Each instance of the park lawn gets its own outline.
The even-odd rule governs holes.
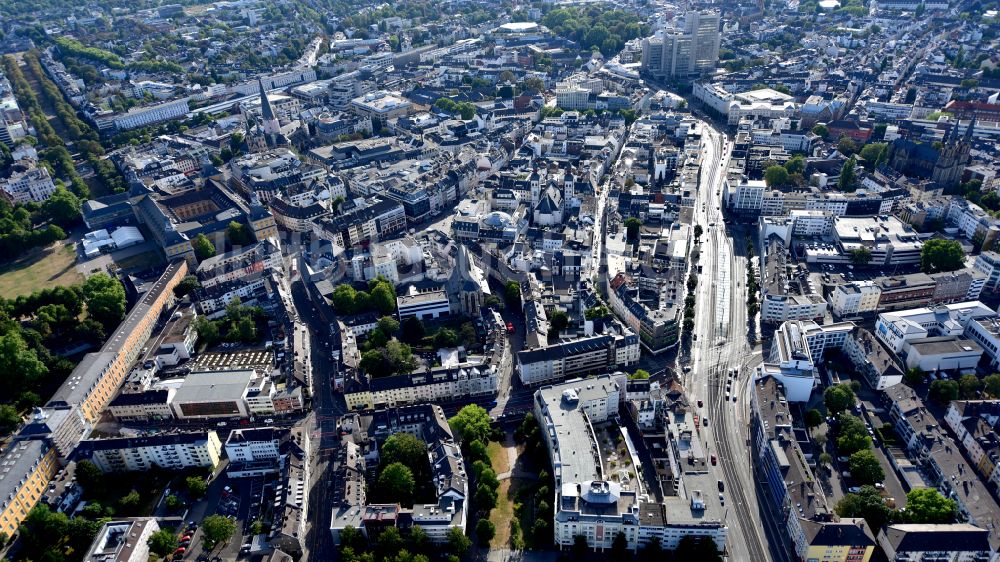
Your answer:
[[[82,276],[75,267],[76,254],[73,242],[62,241],[45,248],[33,248],[15,261],[0,266],[0,297],[11,299],[21,295],[28,295],[36,291],[57,286],[67,286],[84,281]]]
[[[490,519],[493,523],[496,529],[496,533],[490,545],[492,549],[505,549],[510,548],[510,522],[514,517],[514,495],[510,493],[512,482],[511,478],[500,481],[500,486],[498,492],[498,505],[490,513]]]
[[[487,451],[493,471],[498,475],[507,472],[511,470],[506,449],[502,444],[492,440],[487,447]]]

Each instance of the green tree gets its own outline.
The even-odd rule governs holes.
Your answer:
[[[62,226],[67,227],[74,225],[80,219],[81,213],[81,204],[77,196],[63,188],[57,188],[53,194],[42,205],[42,212],[54,222]]]
[[[415,316],[408,316],[402,323],[401,340],[411,343],[419,343],[426,334],[422,321]]]
[[[563,311],[559,309],[555,309],[550,316],[549,320],[553,329],[558,332],[565,330],[569,324],[569,319],[567,314]]]
[[[857,151],[857,145],[853,139],[846,136],[844,136],[839,139],[838,144],[838,151],[842,154],[846,156],[850,156],[854,155]]]
[[[487,513],[491,510],[496,507],[498,496],[496,490],[495,490],[484,484],[477,485],[475,496],[475,500],[479,511],[483,513]]]
[[[693,231],[696,240],[700,238],[703,234],[703,228],[700,224],[696,224]]]
[[[92,461],[84,459],[77,462],[75,469],[75,473],[78,483],[91,493],[99,493],[103,488],[104,473]]]
[[[203,478],[196,476],[189,476],[185,481],[188,492],[191,497],[197,499],[203,498],[207,490],[207,485]]]
[[[863,422],[856,417],[844,412],[839,417],[840,426],[838,431],[837,446],[838,450],[841,455],[850,455],[856,452],[870,448],[872,443],[871,439]]]
[[[907,493],[906,518],[910,523],[931,524],[942,524],[953,523],[957,517],[958,511],[956,502],[943,496],[935,488],[916,488]]]
[[[532,537],[536,548],[542,545],[548,545],[551,541],[551,525],[548,520],[541,518],[537,518],[532,525]]]
[[[911,387],[917,387],[925,381],[926,375],[923,371],[916,367],[908,369],[905,374],[904,372],[903,379],[904,383]],[[1000,377],[998,377],[998,383],[1000,383]]]
[[[389,501],[398,502],[402,505],[410,507],[413,503],[415,480],[412,472],[406,465],[396,462],[386,465],[377,478],[377,487],[379,495]]]
[[[873,484],[881,482],[885,479],[885,473],[875,454],[870,450],[861,450],[850,455],[849,461],[849,465],[852,478],[863,484]]]
[[[191,293],[200,288],[200,284],[196,276],[188,275],[183,278],[173,289],[175,296],[181,298]]]
[[[512,308],[519,309],[521,308],[521,292],[519,283],[510,280],[505,286],[505,298],[508,306]]]
[[[888,147],[888,143],[869,143],[864,146],[859,153],[864,162],[865,168],[868,169],[872,169],[877,165],[884,161],[887,157]]]
[[[479,338],[477,334],[475,326],[470,322],[465,322],[460,326],[459,337],[461,342],[467,349],[477,345],[479,342]]]
[[[490,462],[486,445],[480,440],[476,439],[468,443],[468,458],[472,460],[473,462],[478,461],[482,462],[487,465],[487,470]]]
[[[434,343],[437,348],[451,348],[457,346],[458,342],[458,335],[454,330],[447,328],[440,328],[434,336]]]
[[[852,264],[860,266],[868,265],[872,259],[872,252],[867,246],[861,246],[853,249],[849,253],[849,258]]]
[[[967,374],[962,376],[958,382],[960,391],[960,396],[964,399],[972,399],[976,397],[977,392],[982,389],[982,384],[976,375],[972,374]]]
[[[175,495],[171,494],[165,500],[165,504],[167,508],[171,511],[178,511],[185,506],[185,502],[179,497]]]
[[[22,420],[21,416],[15,407],[7,404],[0,405],[0,432],[6,434],[10,433],[19,426]]]
[[[768,186],[775,187],[785,185],[788,181],[789,173],[783,166],[777,165],[769,166],[765,171],[765,181]]]
[[[853,156],[846,160],[841,169],[838,181],[838,187],[841,191],[852,192],[856,189],[857,185],[856,160]]]
[[[391,435],[383,444],[380,454],[380,462],[385,465],[400,463],[409,468],[414,475],[425,475],[429,473],[427,443],[409,433],[400,432]]]
[[[823,417],[820,411],[814,408],[809,410],[805,414],[805,420],[807,427],[817,427],[823,423]]]
[[[28,347],[19,331],[10,331],[0,337],[0,372],[6,375],[6,382],[9,389],[14,390],[33,386],[38,383],[43,376],[48,373],[48,369],[38,356],[35,350]]]
[[[812,132],[823,139],[827,139],[829,135],[829,131],[825,124],[819,123],[812,128]]]
[[[219,543],[224,543],[228,542],[235,532],[236,528],[235,522],[221,515],[209,515],[202,522],[203,539],[206,547],[210,549]]]
[[[199,261],[202,261],[216,255],[216,249],[213,243],[202,233],[196,236],[191,242],[195,255]]]
[[[797,174],[802,175],[805,171],[805,158],[801,155],[796,155],[789,159],[784,166],[789,175]]]
[[[451,527],[446,535],[446,540],[448,547],[448,551],[452,554],[460,557],[464,555],[472,545],[471,540],[467,537],[465,535],[459,527]]]
[[[491,432],[491,420],[488,412],[483,408],[475,404],[470,404],[465,406],[453,417],[449,421],[450,426],[459,439],[467,443],[476,440],[487,443]]]
[[[415,525],[410,528],[408,540],[409,545],[412,551],[416,553],[428,553],[431,547],[431,540],[427,532],[419,525]]]
[[[950,380],[934,380],[930,386],[929,397],[936,402],[943,404],[947,404],[951,401],[956,400],[959,396],[959,385],[956,381]]]
[[[118,501],[118,505],[126,512],[132,512],[139,506],[139,502],[142,501],[142,497],[137,490],[133,490],[121,497]]]
[[[151,552],[162,558],[172,554],[178,547],[178,539],[176,534],[172,531],[168,529],[161,529],[150,535],[147,543]]]
[[[855,395],[849,384],[839,384],[827,388],[824,392],[824,402],[827,409],[830,413],[835,414],[839,413],[852,407],[855,402]]]
[[[965,256],[960,243],[954,240],[932,239],[923,243],[921,251],[921,268],[926,273],[948,272],[958,270],[964,266]]]
[[[228,225],[226,231],[226,236],[232,246],[245,246],[250,244],[254,241],[253,236],[248,229],[243,223],[236,221],[231,221]]]
[[[33,508],[22,523],[19,532],[21,544],[18,559],[22,560],[59,561],[67,560],[61,551],[63,541],[69,526],[69,520],[65,514],[51,511],[47,505],[40,503]]]
[[[355,311],[355,301],[357,297],[357,291],[349,284],[345,283],[337,286],[334,290],[331,296],[331,304],[336,311],[342,314],[353,314]]]
[[[626,227],[626,231],[627,239],[631,241],[636,241],[639,237],[639,231],[643,224],[641,220],[635,217],[630,217],[625,220],[624,226]]]
[[[392,337],[400,328],[400,323],[394,318],[390,316],[383,316],[378,320],[377,329],[388,337]]]
[[[650,378],[650,373],[642,369],[638,369],[627,378],[634,380],[642,380]]]
[[[476,533],[480,547],[489,547],[490,542],[495,536],[496,532],[495,525],[487,518],[482,518],[477,522],[476,529]]]
[[[991,396],[995,398],[1000,397],[1000,374],[994,372],[993,374],[986,376],[983,380],[985,391]]]
[[[125,316],[126,306],[126,299],[124,287],[119,281],[104,273],[98,273],[88,277],[81,288],[84,301],[86,303],[88,315],[95,320],[101,323],[109,332],[119,324]]]
[[[884,525],[889,522],[892,517],[892,510],[886,506],[884,501],[878,490],[872,486],[862,486],[859,492],[846,494],[835,507],[835,511],[839,516],[853,518],[860,517],[865,519],[871,529],[880,529]]]
[[[593,320],[601,318],[605,318],[610,315],[610,311],[606,306],[602,305],[597,305],[586,310],[585,315],[586,320]]]
[[[396,295],[394,287],[387,281],[376,284],[375,288],[371,288],[370,293],[372,304],[381,314],[390,314],[395,312],[396,308]]]

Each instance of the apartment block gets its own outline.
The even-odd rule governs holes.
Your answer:
[[[191,468],[207,468],[214,469],[220,462],[222,445],[216,432],[211,430],[204,433],[168,433],[136,438],[92,439],[81,441],[74,456],[78,459],[89,459],[104,472],[126,472],[147,471],[155,467],[173,470],[179,470]]]

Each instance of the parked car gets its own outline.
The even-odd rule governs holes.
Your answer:
[[[850,478],[851,476],[851,472],[847,470],[843,470],[845,471],[842,471],[842,476],[846,478]]]
[[[848,492],[851,493],[859,493],[860,491],[860,487],[854,486],[848,488]]]

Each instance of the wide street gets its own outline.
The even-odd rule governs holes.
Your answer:
[[[783,544],[782,531],[775,526],[754,475],[749,444],[749,394],[753,370],[762,360],[760,351],[748,342],[748,324],[746,302],[746,238],[742,230],[727,227],[723,219],[722,185],[731,148],[725,135],[702,120],[703,161],[700,185],[694,211],[694,223],[703,227],[698,264],[702,266],[696,293],[695,333],[698,340],[692,342],[690,370],[683,375],[685,387],[693,405],[701,399],[704,405],[698,413],[707,421],[700,430],[708,452],[718,458],[718,464],[711,467],[713,474],[725,482],[726,508],[725,515],[729,531],[729,555],[732,560],[786,560],[788,551]]]

